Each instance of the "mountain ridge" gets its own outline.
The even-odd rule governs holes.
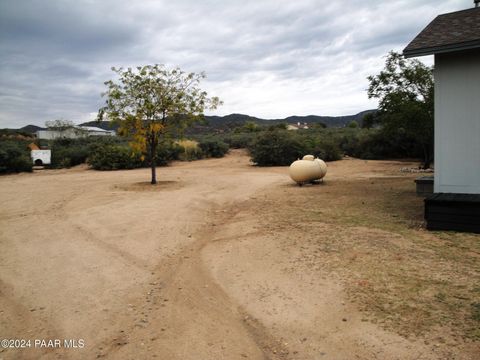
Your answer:
[[[200,130],[217,129],[231,128],[239,126],[248,121],[254,122],[260,125],[271,125],[277,123],[297,124],[298,122],[311,124],[320,123],[324,124],[328,127],[344,127],[353,120],[361,124],[364,116],[378,110],[370,109],[352,115],[338,116],[306,115],[305,116],[293,115],[280,119],[264,119],[244,114],[234,113],[222,116],[214,115],[205,115],[205,124],[195,124],[194,129]],[[82,126],[93,126],[108,130],[115,130],[119,127],[112,124],[108,121],[91,121],[78,124]],[[32,133],[46,128],[30,124],[18,129],[9,129]]]

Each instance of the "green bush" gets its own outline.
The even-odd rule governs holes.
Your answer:
[[[372,129],[370,130],[364,130],[359,135],[353,136],[344,136],[339,141],[340,146],[344,153],[354,157],[365,159],[414,158],[422,158],[422,150],[416,142],[401,132],[387,134],[379,129]]]
[[[357,121],[353,120],[347,125],[350,128],[358,128],[359,126]]]
[[[30,155],[30,151],[27,146],[26,142],[13,140],[0,140],[0,173],[19,172],[32,172],[32,161]]]
[[[235,127],[233,131],[236,133],[248,133],[261,131],[261,127],[256,123],[252,121],[246,121],[243,125],[236,127]]]
[[[288,128],[288,123],[284,122],[280,122],[282,123],[278,123],[271,125],[270,125],[266,128],[271,131],[276,130],[287,130]]]
[[[141,167],[145,165],[141,158],[141,155],[135,152],[129,146],[122,145],[106,144],[108,145],[96,146],[88,158],[88,164],[96,170],[107,170],[130,169]]]
[[[311,148],[307,152],[325,161],[334,161],[339,160],[343,157],[339,147],[335,142],[331,141],[323,141],[317,143]]]
[[[199,143],[199,146],[202,151],[204,156],[207,157],[221,158],[222,157],[228,152],[229,148],[228,144],[220,140],[216,139],[205,139]]]
[[[289,165],[293,162],[307,153],[307,147],[294,133],[284,130],[275,130],[271,131],[266,131],[260,134],[254,143],[248,148],[253,162],[260,166],[276,166]]]
[[[329,128],[322,131],[314,131],[302,134],[302,142],[306,142],[313,154],[326,159],[333,160],[343,154],[364,159],[383,159],[406,158],[422,158],[422,150],[415,141],[407,136],[402,131],[386,133],[380,129],[373,129],[351,128]],[[322,154],[326,151],[325,155]]]
[[[113,137],[107,136],[109,137],[91,137],[75,139],[58,139],[50,141],[47,144],[52,151],[51,168],[66,168],[84,163],[85,163],[88,157],[99,147],[110,145],[118,145],[127,146],[127,141],[121,138]]]
[[[88,147],[84,146],[83,147],[77,146],[68,147],[60,146],[56,145],[51,148],[51,168],[67,168],[84,163],[88,157],[89,151]]]
[[[223,141],[228,144],[230,148],[236,148],[234,149],[245,148],[249,148],[255,142],[257,135],[257,133],[234,133],[236,134],[231,134],[227,136],[225,136]]]
[[[337,139],[337,143],[341,151],[346,155],[357,157],[360,152],[361,143],[362,141],[362,137],[358,134],[346,134],[341,136]]]
[[[181,153],[185,150],[181,146],[172,141],[164,141],[158,145],[157,150],[157,160],[156,162],[158,166],[163,166],[167,165],[170,161],[175,160],[179,160]]]

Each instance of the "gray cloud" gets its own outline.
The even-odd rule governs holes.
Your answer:
[[[157,63],[181,67],[188,71],[207,71],[208,78],[204,85],[211,94],[220,96],[226,103],[216,114],[239,112],[270,118],[299,114],[339,115],[360,111],[377,105],[366,97],[366,76],[382,69],[384,55],[391,49],[400,50],[437,14],[472,7],[471,0],[451,0],[440,2],[432,0],[346,1],[301,0],[297,1],[259,0],[195,1],[191,0],[130,2],[118,0],[90,1],[3,0],[0,4],[0,127],[17,127],[32,123],[41,125],[48,119],[65,118],[80,122],[92,117],[104,101],[100,96],[104,88],[103,82],[113,77],[111,66],[132,66]]]

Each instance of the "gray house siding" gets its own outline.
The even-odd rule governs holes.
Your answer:
[[[435,59],[435,170],[434,193],[480,194],[480,49],[460,53],[436,54]]]

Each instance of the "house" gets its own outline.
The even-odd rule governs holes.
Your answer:
[[[287,130],[294,130],[305,129],[309,129],[309,127],[307,123],[305,121],[303,124],[299,122],[296,123],[298,124],[288,124],[287,126]]]
[[[86,126],[78,126],[82,131],[86,132],[87,137],[88,136],[116,136],[116,132],[113,130],[106,130],[98,127]]]
[[[105,130],[97,127],[85,126],[74,126],[64,128],[54,129],[38,130],[36,133],[37,138],[40,139],[52,140],[56,139],[65,138],[73,139],[78,138],[92,136],[114,136],[116,135],[115,131],[111,130]]]
[[[435,146],[434,152],[435,158],[434,193],[425,199],[425,216],[428,229],[480,232],[480,13],[479,0],[474,0],[475,8],[439,15],[423,30],[417,35],[403,51],[404,57],[415,57],[434,54],[435,68],[434,72],[435,84],[434,126]]]

